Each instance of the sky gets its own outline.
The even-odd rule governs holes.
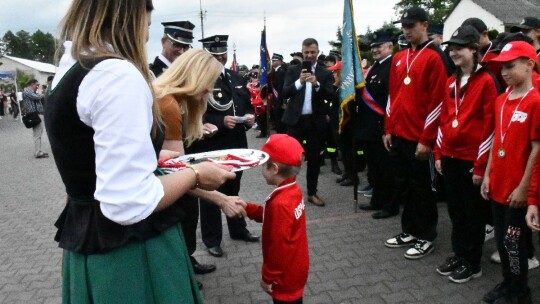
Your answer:
[[[336,40],[337,27],[343,23],[343,0],[217,0],[153,0],[155,9],[152,15],[152,24],[150,28],[150,39],[147,45],[148,56],[150,61],[161,52],[160,38],[164,35],[161,22],[187,20],[196,25],[194,32],[195,40],[193,48],[202,48],[198,40],[202,38],[200,14],[201,6],[204,13],[204,36],[229,35],[229,56],[227,67],[232,63],[233,46],[236,46],[237,61],[250,67],[259,62],[259,51],[261,32],[264,26],[264,20],[266,15],[267,45],[270,53],[278,53],[283,55],[286,62],[291,60],[290,53],[301,50],[301,41],[309,36],[318,40],[320,50],[327,55],[331,47],[327,41]],[[9,30],[13,32],[24,30],[32,33],[39,29],[44,32],[49,32],[56,36],[58,24],[70,5],[71,0],[26,0],[22,1],[10,0],[1,0],[0,19],[0,38]],[[355,23],[357,34],[365,33],[369,25],[372,30],[380,27],[384,23],[398,19],[394,9],[397,0],[353,0]]]

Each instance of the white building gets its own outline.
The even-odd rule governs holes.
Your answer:
[[[0,72],[14,72],[18,69],[26,74],[33,75],[36,80],[41,84],[46,84],[48,76],[54,76],[56,69],[56,67],[52,64],[45,63],[4,55],[0,57]]]
[[[443,41],[450,40],[452,34],[462,23],[466,19],[472,17],[480,18],[487,26],[489,30],[494,29],[499,32],[508,31],[511,26],[519,24],[524,17],[536,17],[540,16],[540,0],[461,0],[449,14],[444,23]]]

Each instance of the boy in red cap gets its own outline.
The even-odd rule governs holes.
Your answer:
[[[540,120],[540,93],[533,89],[531,75],[536,63],[536,52],[530,44],[522,41],[514,41],[505,45],[498,56],[491,61],[502,63],[502,76],[512,90],[500,95],[495,101],[495,126],[494,139],[489,159],[481,189],[481,195],[491,203],[497,248],[500,254],[504,280],[484,296],[484,301],[491,303],[531,303],[527,279],[528,271],[527,250],[525,234],[526,224],[525,217],[527,210],[527,191],[529,187],[532,169],[540,150],[540,135],[536,130]]]
[[[263,261],[261,286],[263,290],[270,294],[275,303],[302,303],[304,289],[307,279],[309,267],[309,261],[308,246],[304,208],[305,208],[302,191],[296,182],[296,176],[300,170],[304,150],[297,140],[285,134],[275,134],[270,136],[268,140],[261,150],[268,153],[270,159],[263,167],[262,172],[267,184],[278,186],[267,198],[263,207],[249,202],[246,208],[247,215],[250,219],[263,223],[262,232]]]

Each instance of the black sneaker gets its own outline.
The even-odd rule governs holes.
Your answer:
[[[482,272],[480,267],[478,270],[473,270],[469,263],[465,262],[463,262],[460,266],[453,271],[448,277],[449,280],[455,283],[464,283],[469,281],[474,278],[478,278],[482,276]]]
[[[405,233],[401,233],[385,241],[385,245],[386,247],[395,248],[403,247],[412,245],[416,242],[416,238],[413,236],[409,234]]]
[[[455,270],[462,264],[462,259],[456,256],[452,256],[452,257],[447,258],[445,263],[439,266],[436,270],[440,275],[447,276],[449,275]]]
[[[483,301],[484,301],[488,303],[492,303],[497,300],[497,299],[502,298],[508,293],[508,284],[504,282],[501,283],[497,285],[491,290],[483,296]]]

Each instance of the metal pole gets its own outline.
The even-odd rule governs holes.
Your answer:
[[[201,39],[204,39],[204,25],[203,21],[204,15],[202,8],[202,0],[200,0],[200,12],[201,28]]]

